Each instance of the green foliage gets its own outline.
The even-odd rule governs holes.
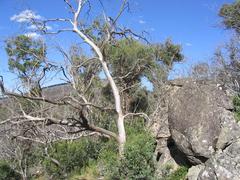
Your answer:
[[[149,134],[145,132],[147,131],[146,129],[146,123],[144,118],[140,117],[131,117],[133,118],[126,119],[125,123],[125,127],[127,135],[131,137],[138,134]]]
[[[187,174],[188,170],[188,168],[183,166],[181,167],[164,179],[167,180],[184,180]]]
[[[132,93],[132,97],[130,102],[129,109],[130,112],[146,112],[148,108],[149,103],[148,98],[148,94],[147,90],[140,88],[138,89],[134,92]]]
[[[176,45],[169,39],[164,42],[165,43],[152,45],[143,43],[139,41],[131,39],[121,39],[112,44],[107,45],[103,50],[105,58],[109,66],[113,76],[117,84],[120,89],[123,105],[123,110],[126,112],[146,112],[148,105],[148,96],[147,92],[141,85],[141,80],[143,77],[152,82],[155,87],[156,82],[167,79],[168,70],[171,69],[174,62],[178,62],[183,60],[182,50],[180,45]],[[103,92],[107,99],[111,101],[111,95],[112,93],[109,85],[104,87]]]
[[[125,146],[125,150],[124,159],[121,160],[120,172],[121,176],[125,179],[150,179],[153,177],[154,171],[153,154],[155,147],[155,140],[146,131],[145,133],[135,134],[130,135],[127,142]]]
[[[9,116],[10,112],[8,108],[1,105],[0,106],[0,121],[7,119]]]
[[[3,161],[0,161],[0,180],[7,180],[5,179],[12,180],[20,180],[21,178],[20,174],[19,174],[12,169],[9,165],[9,164]]]
[[[233,98],[234,112],[236,121],[239,122],[240,120],[240,96],[238,95]]]
[[[167,164],[163,166],[161,170],[162,170],[162,176],[163,178],[161,179],[166,179],[171,173],[173,169],[173,165],[171,164]]]
[[[100,173],[97,166],[96,162],[94,161],[95,162],[90,162],[89,165],[81,170],[80,174],[79,176],[79,171],[78,171],[71,173],[70,177],[67,179],[72,180],[82,180],[84,179],[89,180],[93,180],[98,179],[99,176],[100,178]]]
[[[19,35],[19,36],[12,38],[8,39],[6,42],[6,48],[5,48],[9,58],[8,61],[9,69],[13,72],[17,73],[21,79],[25,82],[37,76],[39,68],[41,67],[41,65],[44,61],[46,55],[46,51],[45,44],[41,41],[43,40],[36,40],[30,37],[23,35]]]
[[[41,148],[37,148],[33,151],[25,152],[27,161],[28,168],[39,167],[40,163],[43,165],[46,173],[45,176],[54,179],[70,179],[74,180],[83,179],[96,179],[102,176],[106,179],[137,179],[141,178],[150,179],[153,177],[154,171],[153,159],[152,159],[155,146],[155,140],[145,129],[145,123],[143,118],[129,118],[126,122],[126,129],[128,136],[125,151],[125,157],[121,160],[118,153],[118,145],[116,141],[112,139],[102,138],[83,138],[79,140],[69,142],[69,141],[58,142],[53,144],[51,148],[49,146],[48,153],[50,157],[44,156]],[[60,166],[56,165],[49,157],[55,159],[59,162]],[[30,179],[32,174],[28,174]]]
[[[153,154],[155,146],[155,141],[153,137],[146,131],[142,130],[138,133],[134,131],[133,132],[129,131],[133,128],[129,128],[127,132],[132,132],[128,136],[127,142],[125,146],[124,154],[124,158],[120,159],[115,149],[109,148],[105,148],[101,153],[98,161],[102,166],[102,170],[106,179],[149,179],[153,178],[154,171]],[[141,125],[138,127],[142,127]]]
[[[172,66],[174,62],[178,62],[182,61],[184,57],[182,53],[181,54],[182,49],[180,45],[175,45],[172,41],[171,39],[167,39],[163,44],[160,44],[156,46],[156,54],[158,61],[162,61],[163,63],[164,64],[168,66],[168,68],[172,68]]]
[[[120,163],[117,151],[117,144],[115,141],[111,141],[111,139],[101,151],[98,160],[98,165],[99,169],[103,174],[105,178],[106,179],[119,178],[119,171]]]
[[[183,56],[181,52],[181,45],[175,45],[169,38],[162,44],[151,45],[142,43],[140,41],[123,39],[119,41],[115,44],[107,47],[104,52],[106,57],[106,59],[109,63],[114,76],[123,77],[120,79],[124,84],[129,85],[134,84],[139,81],[141,77],[146,76],[151,70],[156,69],[161,70],[163,65],[165,65],[171,68],[174,62],[178,62],[183,60]]]
[[[49,153],[50,157],[54,158],[55,159],[60,162],[60,167],[58,166],[49,159],[46,159],[44,162],[47,172],[57,178],[59,178],[66,174],[70,173],[72,171],[80,170],[88,165],[89,161],[92,159],[97,159],[98,155],[98,151],[99,151],[97,143],[92,141],[87,138],[84,138],[78,141],[69,142],[67,141],[55,143]]]
[[[119,78],[120,83],[124,83],[126,86],[134,84],[139,81],[140,81],[140,77],[143,76],[144,71],[152,66],[154,62],[154,49],[149,46],[133,40],[128,40],[124,39],[117,42],[114,46],[110,45],[105,49],[106,59],[110,64],[112,73],[113,73],[113,76],[118,77],[124,77],[120,79]],[[128,75],[126,74],[131,73]]]
[[[116,132],[117,131],[116,124],[113,120],[115,117],[116,119],[116,115],[115,113],[103,112],[98,112],[94,114],[93,113],[91,117],[96,121],[94,121],[95,125],[96,125],[105,129],[109,130],[113,132]],[[105,138],[104,141],[102,138],[103,143],[105,142]]]
[[[228,29],[232,29],[236,31],[238,33],[240,33],[240,1],[237,1],[231,4],[224,4],[221,8],[219,12],[219,16],[223,18],[223,22],[224,26]]]

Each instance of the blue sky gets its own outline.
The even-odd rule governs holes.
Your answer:
[[[146,31],[149,33],[148,38],[151,42],[161,42],[170,36],[174,42],[181,44],[186,58],[184,62],[175,66],[172,76],[177,76],[178,73],[184,73],[193,64],[203,61],[210,61],[212,55],[216,47],[227,41],[231,35],[231,32],[223,29],[220,24],[220,19],[218,16],[218,11],[221,6],[226,3],[232,3],[234,0],[149,0],[132,0],[131,7],[131,12],[124,15],[120,21],[122,25],[132,28],[136,32]],[[36,14],[46,18],[63,17],[69,16],[65,5],[62,0],[0,0],[0,74],[4,76],[5,82],[9,87],[14,87],[15,77],[7,71],[7,57],[4,48],[4,41],[5,39],[14,35],[26,32],[21,24],[10,20],[10,18],[24,10],[29,9],[33,10]],[[47,40],[52,43],[49,46],[49,56],[56,61],[60,61],[61,57],[57,54],[54,53],[54,47],[57,43],[65,48],[73,42],[75,43],[80,42],[73,34],[66,33],[56,37],[48,37]],[[117,9],[119,1],[113,0],[102,0],[107,13],[114,14]],[[59,26],[53,23],[52,28],[54,29]],[[97,11],[97,8],[93,9],[93,11]]]

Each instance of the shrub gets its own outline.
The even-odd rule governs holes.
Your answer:
[[[87,138],[84,138],[78,141],[69,142],[67,141],[55,143],[49,154],[53,158],[59,161],[61,167],[58,166],[48,159],[47,158],[44,162],[45,166],[47,172],[57,178],[59,178],[73,171],[81,171],[82,168],[86,167],[91,159],[97,159],[99,150],[98,147],[98,143],[94,142]]]
[[[21,178],[20,174],[19,174],[10,167],[9,164],[3,161],[0,161],[0,180],[7,180],[5,179],[12,180],[20,180]]]
[[[121,176],[122,177],[130,179],[150,179],[153,177],[154,171],[153,153],[155,148],[155,141],[149,133],[145,132],[146,133],[135,134],[131,134],[129,137],[125,147],[125,154],[124,159],[121,160],[120,172]]]
[[[170,164],[167,164],[163,166],[162,169],[162,174],[163,178],[169,177],[167,176],[170,175],[173,170],[174,167]]]
[[[88,178],[97,179],[97,177],[104,176],[104,179],[152,179],[154,172],[153,154],[155,147],[155,140],[145,129],[145,123],[143,118],[134,118],[126,122],[127,140],[125,147],[125,157],[121,159],[118,155],[118,145],[116,141],[112,139],[101,138],[97,139],[99,141],[94,141],[87,138],[72,142],[63,142],[55,143],[49,155],[60,162],[61,168],[57,166],[49,160],[45,160],[46,169],[50,175],[57,179],[69,177],[74,180]]]
[[[235,117],[237,122],[239,122],[240,120],[240,95],[238,95],[233,98],[234,112]]]
[[[118,147],[116,142],[112,140],[108,141],[108,143],[107,141],[101,150],[98,160],[98,166],[99,170],[105,178],[106,179],[111,179],[115,178],[115,179],[119,178],[119,171],[118,173],[120,163],[118,155]]]
[[[71,173],[71,177],[70,175],[69,180],[82,180],[84,179],[89,180],[93,180],[98,179],[99,176],[100,178],[100,173],[97,166],[96,162],[94,161],[95,162],[90,162],[88,166],[82,169],[81,172],[78,171]]]
[[[128,136],[127,142],[125,146],[124,158],[122,159],[119,158],[116,150],[112,148],[108,149],[107,148],[102,151],[100,155],[99,162],[101,168],[102,166],[102,170],[106,179],[152,179],[154,174],[153,154],[155,147],[155,140],[147,131],[143,131],[138,133],[134,132],[130,133]]]
[[[181,167],[167,177],[165,180],[184,180],[187,174],[188,170],[188,168],[184,166]]]

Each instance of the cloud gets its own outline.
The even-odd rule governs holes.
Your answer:
[[[141,24],[145,24],[147,22],[142,20],[141,20],[137,21]]]
[[[41,37],[41,35],[35,32],[28,32],[30,33],[25,33],[24,35],[34,39],[37,39]]]
[[[31,32],[26,33],[26,35],[34,38],[38,38],[40,35],[36,33],[35,32],[35,31],[42,30],[52,30],[52,27],[50,26],[45,26],[40,22],[35,21],[37,22],[36,23],[29,25],[31,22],[31,20],[43,20],[45,18],[35,13],[34,11],[30,10],[25,10],[17,14],[13,15],[10,19],[12,21],[19,23],[27,23],[26,26],[26,28]]]
[[[23,11],[18,14],[13,15],[10,19],[12,21],[14,21],[20,23],[28,22],[32,19],[34,19],[38,20],[43,19],[43,17],[35,13],[34,11],[30,10],[25,10]]]
[[[189,43],[185,43],[185,45],[190,47],[191,45],[192,47],[192,44],[188,42]]]
[[[38,29],[36,25],[33,24],[33,25],[28,26],[27,29],[31,30],[35,30]]]

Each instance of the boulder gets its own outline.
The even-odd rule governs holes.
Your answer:
[[[199,165],[193,166],[190,168],[189,169],[186,177],[187,179],[188,180],[198,180],[198,176],[202,169],[204,169],[205,166],[201,164]]]
[[[238,139],[234,141],[228,146],[223,150],[220,150],[208,160],[205,164],[205,168],[200,172],[198,176],[198,180],[239,180],[240,178],[240,139]]]
[[[168,108],[165,96],[163,96],[159,98],[161,98],[156,105],[154,113],[150,116],[151,121],[148,125],[149,128],[156,140],[155,159],[154,157],[156,167],[155,176],[156,177],[161,178],[165,177],[174,171],[178,169],[179,165],[177,163],[171,155],[171,153],[168,147],[168,140],[171,136],[169,129],[168,120]],[[168,90],[163,88],[162,91],[166,92]]]
[[[176,88],[170,92],[168,103],[168,121],[171,137],[180,151],[185,154],[192,165],[203,163],[210,158],[217,149],[222,149],[234,139],[240,136],[240,131],[239,127],[236,123],[232,112],[233,108],[232,102],[223,89],[218,85],[209,81],[195,81],[190,79],[172,81],[170,86],[175,86]]]
[[[192,166],[189,170],[186,178],[190,180],[223,180],[227,179],[236,180],[240,180],[240,124],[236,123],[233,112],[233,108],[232,99],[227,89],[222,86],[212,81],[206,80],[180,79],[178,80],[170,81],[168,85],[163,85],[161,92],[162,95],[151,118],[149,127],[153,134],[156,138],[157,144],[155,153],[156,157],[157,177],[162,178],[165,174],[165,167],[170,167],[169,164],[175,169],[179,166],[183,165]]]

